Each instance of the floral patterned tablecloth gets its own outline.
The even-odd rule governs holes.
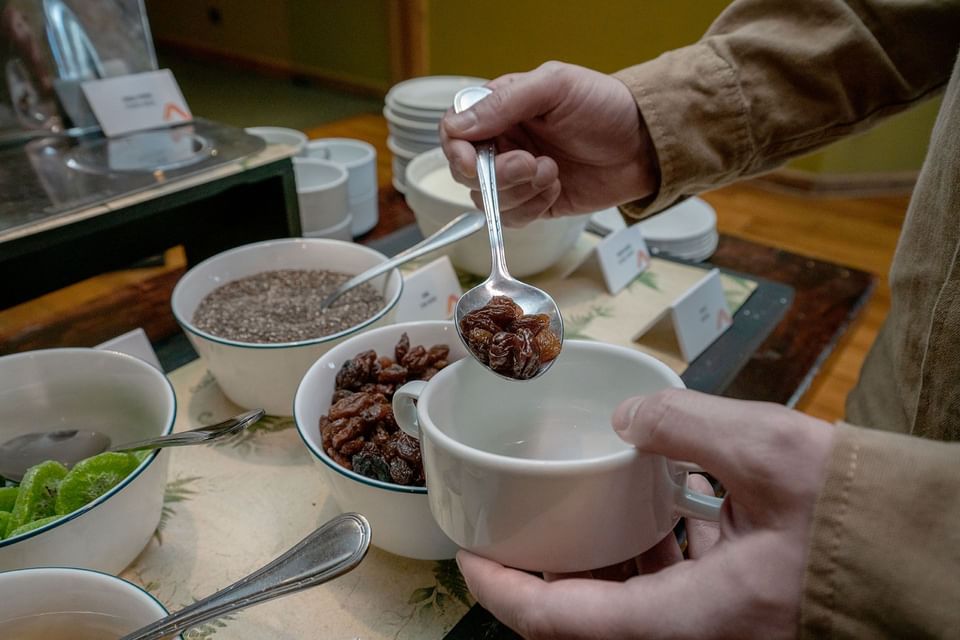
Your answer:
[[[339,512],[322,480],[319,468],[297,433],[293,418],[268,416],[229,443],[169,450],[168,481],[162,520],[152,542],[121,576],[143,586],[173,611],[234,582],[279,555]],[[467,611],[472,602],[454,561],[432,562],[406,559],[372,548],[358,568],[332,582],[225,617],[192,630],[185,637],[191,640],[214,638],[248,640],[354,639],[441,639]],[[225,398],[201,361],[197,360],[169,374],[178,401],[176,431],[224,419],[242,410]]]
[[[268,416],[232,441],[221,445],[184,448],[168,452],[169,469],[163,518],[153,540],[122,576],[146,588],[173,611],[225,586],[272,560],[339,512],[315,462],[299,437],[292,418]],[[430,562],[401,558],[373,547],[357,569],[327,584],[205,624],[185,634],[189,640],[220,638],[244,640],[321,638],[328,639],[441,639],[463,616],[473,603],[454,561]],[[603,340],[649,351],[682,373],[686,362],[636,343],[637,334],[704,274],[703,268],[654,259],[649,268],[617,296],[608,295],[597,275],[581,266],[596,241],[586,234],[561,263],[531,281],[555,295],[566,320],[566,336]],[[197,360],[169,374],[179,403],[176,430],[217,422],[242,410],[226,399],[202,362]],[[731,313],[736,311],[757,286],[751,281],[724,274],[721,279]],[[463,287],[472,286],[471,278],[463,277]]]

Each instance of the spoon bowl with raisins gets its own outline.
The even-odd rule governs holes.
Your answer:
[[[455,320],[459,336],[472,355],[483,365],[501,377],[513,380],[530,380],[544,374],[552,365],[562,348],[563,324],[559,309],[554,299],[543,290],[515,279],[510,275],[506,265],[494,166],[496,145],[491,141],[477,143],[477,169],[491,246],[491,274],[484,282],[466,292],[458,301],[455,311]],[[458,92],[454,99],[454,109],[459,114],[493,92],[485,87],[468,87]]]

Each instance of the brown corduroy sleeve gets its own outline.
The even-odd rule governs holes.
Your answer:
[[[955,637],[960,631],[960,443],[945,443],[840,424],[827,478],[816,505],[801,607],[801,636],[810,638]]]
[[[900,111],[939,92],[947,82],[960,39],[960,2],[921,0],[805,0],[796,3],[779,0],[737,0],[721,14],[700,42],[613,74],[630,88],[652,137],[660,165],[660,190],[655,196],[625,208],[628,213],[641,216],[661,210],[681,198],[769,170],[792,158],[871,126],[884,117]]]

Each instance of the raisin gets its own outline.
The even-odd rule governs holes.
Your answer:
[[[355,393],[340,400],[329,409],[328,414],[333,421],[342,418],[348,418],[359,415],[362,411],[377,402],[377,396],[373,393],[362,392]]]
[[[409,338],[407,334],[403,333],[395,348],[395,362],[399,363],[402,362],[410,347]]]
[[[376,353],[372,350],[368,350],[345,362],[338,373],[336,379],[336,387],[345,389],[358,390],[365,383],[373,381],[379,368]]]
[[[363,421],[355,416],[344,420],[343,425],[336,428],[332,435],[332,446],[339,451],[340,447],[346,442],[355,438],[363,434],[365,425]]]
[[[491,315],[486,312],[484,308],[468,312],[460,321],[460,326],[462,333],[467,334],[472,331],[477,329],[485,331],[491,334],[499,332],[501,328],[494,320]]]
[[[394,364],[394,360],[386,356],[380,356],[377,361],[379,365],[381,370],[386,368]]]
[[[339,448],[339,453],[344,456],[352,456],[363,449],[365,443],[362,437],[358,437],[342,444]]]
[[[378,383],[398,384],[402,384],[407,380],[408,371],[404,366],[397,364],[392,364],[389,366],[381,369],[378,375]]]
[[[337,389],[333,394],[331,398],[331,405],[335,404],[341,400],[355,393],[356,392],[346,389]]]
[[[390,468],[387,463],[382,457],[375,454],[364,452],[353,456],[352,461],[353,469],[358,473],[365,476],[385,482],[391,482]]]
[[[415,465],[421,465],[421,453],[419,441],[405,433],[401,433],[396,439],[396,449],[398,456]]]
[[[515,334],[502,331],[492,337],[488,351],[488,364],[493,370],[508,376],[512,375],[514,359],[514,355],[521,348],[521,339]]]
[[[541,362],[540,353],[534,343],[534,336],[529,329],[521,328],[516,334],[520,340],[520,348],[514,353],[513,373],[513,377],[521,379],[528,379],[534,377],[539,370]]]
[[[511,332],[516,333],[521,329],[528,329],[534,336],[550,326],[550,319],[548,315],[544,314],[536,314],[534,315],[525,315],[514,321],[509,328]]]
[[[506,296],[494,296],[483,308],[497,324],[503,328],[509,327],[511,323],[523,315],[523,309],[510,298]]]
[[[429,354],[423,346],[417,345],[410,350],[404,357],[401,364],[408,369],[409,375],[418,376],[428,367]]]
[[[382,423],[392,418],[392,409],[390,405],[384,402],[374,404],[364,409],[359,415],[360,419],[367,423]]]
[[[409,485],[413,479],[414,475],[413,470],[408,462],[402,458],[397,457],[389,461],[389,468],[390,477],[393,482],[400,485]]]
[[[433,345],[428,352],[428,365],[436,367],[436,362],[445,361],[449,354],[449,347],[446,345]]]
[[[559,355],[561,348],[561,341],[553,331],[547,329],[536,335],[534,341],[540,354],[540,359],[543,364],[554,359]]]

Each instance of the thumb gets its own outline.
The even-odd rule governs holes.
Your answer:
[[[442,120],[442,126],[446,135],[455,139],[464,139],[472,141],[482,140],[498,136],[517,124],[532,119],[549,111],[559,99],[559,92],[555,82],[550,82],[548,75],[539,70],[535,70],[524,74],[512,74],[507,82],[502,78],[491,82],[488,86],[493,92],[470,108],[460,113],[448,112]]]
[[[785,471],[804,464],[811,472],[822,466],[832,445],[832,429],[829,424],[776,404],[727,399],[687,390],[671,389],[653,395],[630,398],[619,405],[612,419],[614,428],[621,438],[641,450],[674,459],[695,462],[715,476],[732,492],[745,496],[767,489],[780,490],[788,475]],[[806,465],[805,455],[813,458],[808,462],[820,464]]]

